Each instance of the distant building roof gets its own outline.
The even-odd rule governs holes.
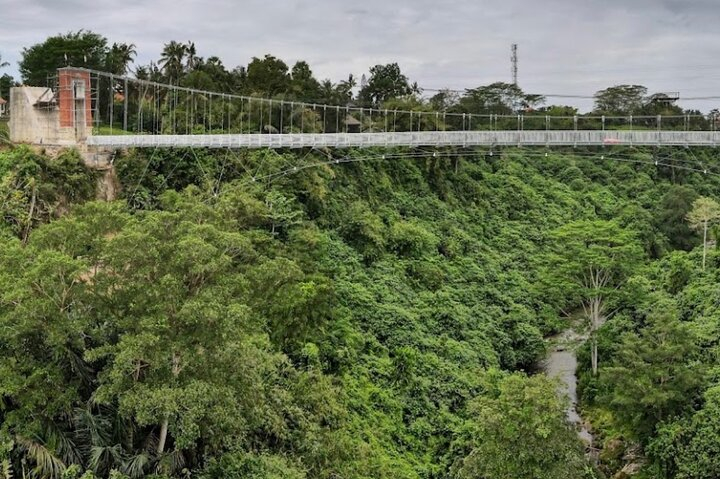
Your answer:
[[[680,96],[680,92],[662,92],[660,93],[656,93],[650,96],[650,101],[659,102],[673,102],[679,100]]]
[[[345,125],[350,126],[360,126],[361,122],[351,115],[347,115],[345,119]]]

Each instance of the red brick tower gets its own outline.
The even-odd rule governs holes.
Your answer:
[[[70,68],[60,68],[58,71],[58,95],[59,117],[59,126],[71,128],[76,126],[76,120],[79,126],[84,122],[86,127],[92,127],[91,77],[88,71]]]

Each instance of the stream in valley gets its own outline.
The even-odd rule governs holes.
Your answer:
[[[576,370],[577,366],[576,349],[587,340],[587,334],[578,334],[573,326],[560,334],[550,339],[549,355],[541,365],[547,377],[559,379],[560,385],[558,393],[568,397],[570,402],[567,412],[568,420],[576,426],[580,437],[588,447],[593,447],[593,437],[587,424],[577,412],[577,381]]]

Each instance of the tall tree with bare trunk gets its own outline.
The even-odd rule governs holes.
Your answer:
[[[706,267],[707,245],[709,227],[716,223],[720,220],[720,204],[712,198],[704,197],[699,197],[693,204],[693,208],[688,214],[686,218],[691,227],[696,230],[703,232],[703,247],[702,268],[704,272]]]
[[[584,220],[566,224],[554,232],[554,240],[555,249],[551,255],[548,268],[549,280],[566,292],[569,306],[581,306],[590,324],[591,336],[591,365],[593,374],[597,374],[598,366],[598,352],[596,332],[614,312],[610,309],[613,303],[620,295],[622,286],[642,257],[642,250],[631,233],[621,227],[616,222],[599,220]]]

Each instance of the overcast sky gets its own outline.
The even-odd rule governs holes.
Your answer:
[[[406,75],[422,87],[463,89],[511,79],[510,44],[519,44],[519,84],[530,93],[591,95],[598,90],[618,83],[640,83],[652,91],[680,91],[682,97],[720,95],[720,0],[274,0],[0,0],[0,55],[13,66],[5,70],[16,76],[21,50],[52,35],[85,28],[104,35],[111,41],[135,43],[138,51],[137,65],[157,59],[165,42],[194,40],[200,56],[218,55],[228,68],[247,63],[252,57],[272,53],[290,64],[299,59],[308,61],[319,79],[343,80],[350,72],[359,76],[378,63],[398,62]],[[720,105],[720,101],[683,101],[683,106],[707,110]],[[590,107],[591,101],[550,98],[549,102]]]

